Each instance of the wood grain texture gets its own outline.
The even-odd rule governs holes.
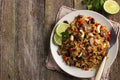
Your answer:
[[[44,0],[27,0],[21,1],[23,0],[17,0],[16,5],[17,3],[16,16],[16,26],[17,36],[16,41],[17,39],[16,54],[16,58],[15,56],[16,61],[15,66],[16,64],[16,80],[43,80],[44,74],[43,75],[44,67],[44,55],[43,38],[43,32],[44,14]]]
[[[57,13],[55,12],[58,11],[57,7],[59,6],[54,7],[52,7],[56,5],[55,4],[53,5],[54,2],[50,1],[51,2],[47,1],[46,0],[46,4],[44,4],[48,6],[45,6],[45,10],[46,8],[45,13],[45,19],[46,23],[45,26],[46,24],[45,28],[46,26],[49,32],[53,26],[55,19],[55,15],[53,15]],[[46,80],[55,80],[53,79],[60,80],[67,80],[65,79],[70,80],[77,80],[77,78],[72,77],[66,74],[56,72],[48,70],[46,72],[46,76],[47,76]],[[118,77],[116,76],[118,76],[120,72],[119,73],[120,70],[119,69],[120,65],[118,64],[120,64],[119,59],[119,54],[120,54],[119,52],[116,60],[111,68],[111,71],[109,77],[110,75],[110,80],[119,80],[120,78]],[[75,9],[85,9],[85,5],[84,7],[81,3],[82,0],[73,0],[73,4],[72,4]],[[110,15],[105,17],[109,17],[107,18],[114,20],[119,22],[120,20],[119,21],[120,17],[119,15],[120,13],[119,13],[115,15]],[[117,0],[117,1],[120,5],[120,1]],[[47,49],[46,52],[47,54],[47,52],[49,48],[45,48]],[[56,1],[56,3],[57,5],[58,1]],[[47,38],[48,44],[49,42]],[[48,38],[48,35],[47,36]],[[115,75],[116,74],[118,75]]]
[[[55,18],[58,11],[61,6],[63,5],[75,8],[76,9],[85,9],[85,7],[81,3],[82,0],[0,0],[0,80],[81,80],[79,79],[71,76],[65,73],[60,73],[56,71],[52,71],[47,69],[45,66],[45,60],[48,53],[50,52],[49,47],[50,35],[55,23]],[[109,76],[110,80],[120,80],[120,75],[119,77],[120,71],[120,46],[119,48],[119,52],[117,57],[114,63],[111,68],[111,71]],[[114,15],[105,16],[112,20],[116,21],[120,23],[120,12]],[[120,4],[120,0],[116,0],[119,4]],[[119,38],[119,43],[120,41],[120,36]]]
[[[82,6],[82,0],[74,0],[74,8],[79,10],[83,9],[87,9],[86,8],[83,4]]]
[[[64,5],[71,7],[73,7],[73,0],[46,0],[45,5],[46,5],[45,8],[45,20],[44,33],[45,31],[44,36],[44,38],[45,42],[44,40],[45,45],[44,43],[45,47],[45,51],[46,57],[49,52],[50,54],[49,47],[49,42],[51,31],[53,28],[55,23],[55,19],[58,11],[61,6]],[[76,78],[69,76],[71,75],[60,73],[55,71],[51,71],[47,69],[46,68],[45,76],[46,74],[45,80],[77,80]]]
[[[7,1],[9,0],[0,0],[0,47],[1,45],[0,50],[0,80],[13,80],[14,78],[14,1],[12,0]]]

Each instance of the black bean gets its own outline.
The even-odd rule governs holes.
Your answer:
[[[68,21],[64,20],[66,21],[62,21],[65,23],[69,24]]]
[[[91,23],[94,24],[95,22],[94,18],[91,18]]]
[[[77,20],[83,17],[82,15],[78,15],[76,18]]]

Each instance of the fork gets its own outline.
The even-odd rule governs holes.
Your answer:
[[[95,80],[100,80],[102,73],[104,69],[104,67],[106,62],[107,56],[105,56],[100,66],[96,75]]]

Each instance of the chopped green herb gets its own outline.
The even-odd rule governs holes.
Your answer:
[[[91,5],[87,5],[87,9],[90,10],[92,10],[92,5],[90,4]]]
[[[84,0],[82,1],[83,5],[86,5],[87,9],[90,10],[98,11],[98,12],[102,10],[103,10],[103,5],[105,1],[106,0]]]
[[[62,42],[65,42],[69,37],[69,33],[67,32],[63,32],[61,33],[62,35]]]

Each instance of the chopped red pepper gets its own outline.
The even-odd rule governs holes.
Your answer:
[[[106,39],[109,40],[110,38],[109,34],[108,36],[107,34]]]
[[[70,48],[69,51],[72,52],[73,50],[73,48]]]
[[[98,45],[98,44],[95,38],[94,40],[94,45]]]
[[[93,51],[90,49],[88,49],[87,52],[90,53]]]
[[[88,71],[90,69],[87,67],[85,67],[85,70]]]
[[[83,25],[83,20],[79,19],[81,20],[78,20],[78,23],[81,25]]]
[[[93,30],[92,28],[91,32],[95,32],[94,28]]]
[[[96,22],[95,25],[96,26],[98,26],[100,24]]]
[[[73,31],[77,33],[78,31],[78,29],[76,29]]]
[[[65,61],[67,61],[67,56],[65,54],[63,57],[64,62]]]
[[[77,46],[80,48],[82,48],[84,46],[81,44]]]
[[[92,61],[94,59],[92,57],[88,57],[88,61]]]
[[[111,34],[109,30],[108,35],[110,35]]]
[[[110,32],[107,32],[106,36],[104,37],[108,40],[110,40]]]
[[[102,45],[101,47],[100,45],[100,51],[104,50],[103,49]]]
[[[103,27],[102,25],[100,28],[100,31]]]
[[[87,18],[91,20],[93,18],[91,16],[87,16],[89,17]]]
[[[98,36],[100,34],[97,33],[94,35]]]
[[[102,53],[103,58],[106,54],[105,52],[102,52]]]
[[[104,30],[105,28],[105,26],[101,25],[100,30]]]

